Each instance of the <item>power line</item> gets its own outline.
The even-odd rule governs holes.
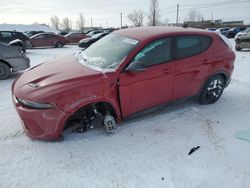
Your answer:
[[[226,1],[213,3],[209,3],[195,4],[189,5],[191,4],[182,4],[182,6],[204,6],[209,5],[207,6],[212,5],[222,4],[233,3],[237,3],[241,1],[239,0],[234,0],[230,1]]]
[[[209,5],[196,7],[190,8],[181,9],[181,11],[191,10],[203,8],[206,8],[219,6],[223,6],[235,4],[245,3],[250,2],[250,0],[243,0],[245,1],[240,1],[228,3],[229,2],[225,3],[217,4],[213,4]]]

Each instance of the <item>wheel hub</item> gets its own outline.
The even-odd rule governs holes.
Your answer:
[[[209,85],[207,89],[207,95],[208,99],[212,99],[213,97],[216,98],[220,97],[221,94],[223,89],[223,84],[221,80],[217,79],[215,80],[213,80]]]

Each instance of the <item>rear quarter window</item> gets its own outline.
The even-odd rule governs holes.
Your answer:
[[[176,59],[181,59],[196,55],[197,55],[207,50],[209,47],[212,41],[210,37],[206,36],[177,36],[176,39]]]

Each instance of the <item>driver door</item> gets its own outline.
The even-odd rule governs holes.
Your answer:
[[[173,92],[175,69],[175,64],[171,62],[173,57],[172,48],[172,42],[171,38],[166,38],[162,39],[159,39],[152,42],[145,46],[133,59],[130,64],[135,63],[140,63],[144,65],[144,69],[139,69],[134,71],[128,70],[130,66],[120,74],[119,86],[120,100],[123,117],[127,116],[131,114],[145,109],[151,107],[164,103],[171,100]]]

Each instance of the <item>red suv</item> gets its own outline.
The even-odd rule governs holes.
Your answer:
[[[119,30],[103,38],[75,56],[70,56],[42,64],[26,72],[14,82],[12,88],[14,104],[22,122],[26,134],[32,138],[45,139],[54,139],[62,136],[65,129],[73,125],[85,130],[95,125],[101,125],[111,134],[116,127],[116,123],[132,114],[157,105],[189,97],[197,97],[201,104],[210,104],[216,102],[229,82],[234,68],[235,54],[229,46],[226,39],[216,33],[195,29],[159,27],[142,27],[136,28]]]

